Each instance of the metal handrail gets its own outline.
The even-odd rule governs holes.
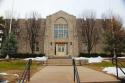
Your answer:
[[[121,66],[125,68],[125,67],[122,63],[118,61],[118,62]]]
[[[32,59],[29,59],[26,65],[23,73],[21,77],[18,82],[19,83],[25,83],[26,81],[30,81],[30,72],[32,61]]]
[[[77,83],[80,83],[80,80],[78,70],[76,66],[75,59],[72,59],[73,68],[74,78],[74,82],[77,81]]]
[[[122,79],[120,78],[119,78],[118,74],[119,76],[118,72],[119,74],[118,69],[118,67],[125,76],[125,71],[121,68],[124,67],[125,69],[125,66],[119,61],[118,60],[117,56],[114,58],[112,59],[114,59],[113,62],[113,63],[116,67],[117,79]]]
[[[119,66],[117,67],[121,70],[124,75],[125,75],[125,71],[120,67],[123,66],[121,67],[125,68],[123,64],[122,63],[118,61],[118,65],[119,64],[122,66],[117,65]]]

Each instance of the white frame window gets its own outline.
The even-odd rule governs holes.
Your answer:
[[[55,24],[54,27],[54,38],[59,38],[57,39],[64,38],[68,38],[68,25],[66,24]]]

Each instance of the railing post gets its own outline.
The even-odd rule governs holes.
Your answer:
[[[112,59],[112,63],[115,65],[116,69],[116,75],[118,80],[119,78],[119,73],[118,69],[121,70],[124,75],[125,75],[125,73],[123,69],[118,65],[120,64],[123,68],[124,66],[125,65],[121,65],[123,64],[118,61],[118,56],[116,55],[115,48],[114,49],[114,57]],[[121,78],[120,77],[120,79],[121,79]]]
[[[117,80],[119,76],[118,75],[118,66],[117,55],[115,59],[116,63],[116,68],[117,78]]]
[[[76,66],[75,59],[72,60],[73,65],[73,69],[74,77],[74,82],[77,81],[75,82],[80,83],[80,80],[78,70]]]
[[[26,81],[30,81],[30,73],[32,61],[32,59],[29,59],[27,63],[23,73],[21,77],[21,79],[19,79],[18,83],[25,83]]]
[[[76,75],[75,70],[76,72],[75,67],[75,62],[73,58],[72,62],[73,60],[73,68],[74,80],[75,82],[75,73]]]
[[[116,68],[117,80],[118,78],[118,64],[117,60],[116,49],[114,47],[114,52],[115,64]]]
[[[31,69],[32,59],[29,60],[28,69],[28,81],[30,81],[30,75]]]

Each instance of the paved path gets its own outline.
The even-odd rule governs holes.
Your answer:
[[[73,80],[73,70],[72,66],[48,66],[44,68],[35,74],[31,79],[30,83],[74,83]],[[102,83],[100,82],[106,81],[114,83],[117,83],[113,81],[119,81],[115,79],[117,78],[108,75],[101,72],[96,71],[85,67],[79,66],[78,65],[79,75],[80,73],[80,78],[81,82],[97,82]]]

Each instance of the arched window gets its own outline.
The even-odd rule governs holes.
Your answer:
[[[58,38],[59,39],[64,38],[68,38],[68,25],[65,19],[61,18],[60,18],[58,19],[57,19],[54,25],[54,38]]]

